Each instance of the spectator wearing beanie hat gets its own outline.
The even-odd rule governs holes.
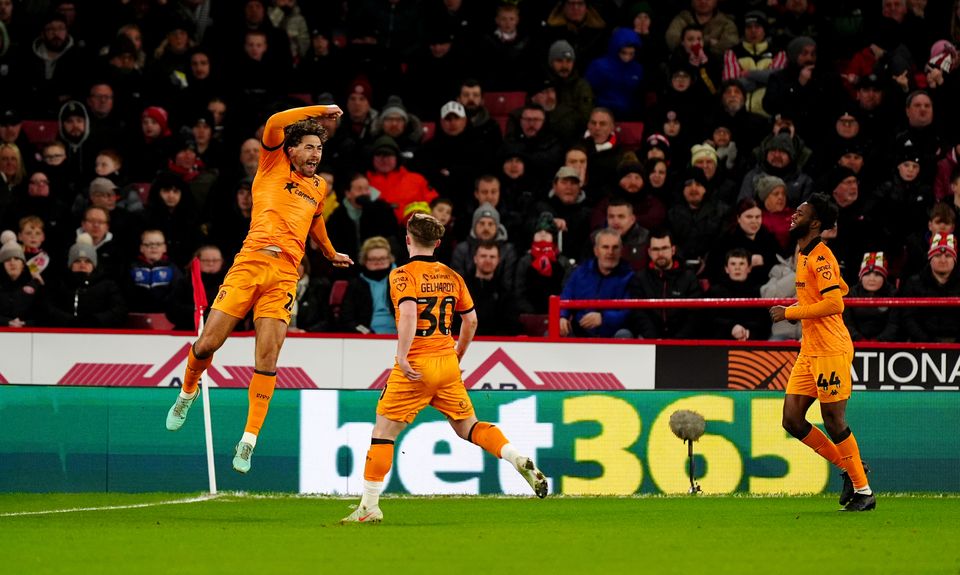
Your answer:
[[[708,181],[700,168],[690,167],[684,173],[680,180],[681,200],[677,201],[668,211],[668,225],[673,233],[674,244],[677,248],[677,257],[682,264],[686,264],[699,273],[702,269],[702,264],[708,252],[722,232],[724,225],[728,222],[729,208],[725,205],[712,199]]]
[[[559,252],[556,242],[558,229],[552,214],[546,211],[537,218],[529,250],[521,257],[517,265],[516,280],[517,305],[521,313],[546,314],[548,310],[549,295],[560,295],[565,278],[572,268],[569,258]]]
[[[650,135],[645,139],[641,153],[641,157],[644,162],[648,162],[657,159],[665,161],[669,166],[671,159],[671,145],[669,139],[664,135],[660,133],[655,133]]]
[[[17,243],[15,234],[9,230],[0,235],[0,265],[3,269],[0,273],[0,327],[12,327],[16,328],[37,325],[43,316],[42,297],[44,287],[42,282],[32,276],[26,264],[23,248]]]
[[[591,229],[597,229],[606,226],[607,214],[607,206],[615,199],[627,201],[632,205],[637,222],[642,227],[649,230],[656,230],[661,228],[666,220],[667,207],[661,199],[649,191],[645,168],[636,158],[632,152],[627,152],[617,168],[617,185],[603,198],[599,202],[592,212],[591,221]]]
[[[925,183],[927,179],[923,171],[919,151],[913,146],[905,146],[894,156],[894,166],[887,181],[878,186],[871,196],[884,214],[884,232],[894,241],[901,246],[910,231],[920,229],[927,220],[927,214],[934,204],[933,189]]]
[[[952,206],[945,202],[939,202],[930,210],[926,227],[915,231],[906,237],[905,260],[899,270],[894,269],[894,273],[901,279],[917,274],[928,264],[928,254],[932,238],[937,234],[950,234],[956,232],[957,215]]]
[[[390,96],[373,125],[373,133],[375,137],[386,135],[392,137],[398,145],[400,152],[400,156],[404,161],[409,162],[413,160],[422,143],[423,133],[423,126],[421,120],[415,115],[408,113],[401,98],[397,96]]]
[[[757,166],[748,172],[744,178],[737,200],[750,199],[755,195],[756,182],[761,176],[772,175],[780,178],[785,182],[787,193],[787,203],[791,206],[798,206],[814,192],[814,181],[800,169],[796,162],[796,147],[789,133],[782,131],[761,144],[761,154]]]
[[[168,122],[168,116],[166,110],[157,106],[152,106],[144,109],[140,117],[140,124],[139,137],[135,139],[127,155],[129,169],[128,174],[131,180],[140,182],[151,181],[158,171],[164,168],[174,145],[172,141],[172,135]]]
[[[857,281],[858,265],[864,253],[876,249],[882,249],[888,253],[893,253],[892,249],[887,249],[881,226],[883,219],[882,206],[868,195],[860,193],[859,177],[851,170],[840,166],[834,166],[819,179],[818,184],[825,194],[832,196],[839,209],[836,225],[835,236],[829,240],[830,248],[837,259],[844,279],[848,285],[854,285]]]
[[[451,268],[464,277],[472,276],[475,272],[474,256],[481,241],[495,241],[500,247],[500,262],[498,274],[507,290],[514,289],[517,257],[513,244],[509,242],[506,228],[502,225],[499,212],[489,202],[484,202],[474,211],[469,237],[464,241],[459,243],[454,250],[451,261]]]
[[[901,287],[899,295],[903,297],[960,297],[960,271],[956,269],[957,253],[957,246],[955,234],[937,234],[932,237],[928,253],[928,265],[918,274],[907,279]],[[954,343],[960,340],[960,332],[957,327],[960,323],[960,308],[955,306],[943,308],[932,307],[912,308],[904,308],[902,324],[904,333],[912,342],[935,342]]]
[[[762,226],[772,234],[780,246],[780,254],[787,255],[791,250],[792,242],[789,235],[789,231],[793,210],[786,202],[786,186],[782,179],[775,176],[764,175],[757,179],[756,186],[756,198],[762,211]]]
[[[551,45],[548,51],[548,78],[551,82],[556,92],[557,106],[562,106],[570,110],[576,124],[582,128],[586,126],[590,113],[593,108],[594,95],[591,86],[585,79],[581,77],[575,65],[578,55],[571,44],[564,40],[558,40]]]
[[[817,65],[817,42],[810,37],[800,36],[790,41],[786,49],[788,62],[785,68],[770,75],[766,92],[762,104],[765,111],[772,116],[785,112],[795,121],[800,132],[809,135],[817,134],[818,129],[817,123],[823,102],[834,102],[841,101],[846,97],[839,82],[831,81],[829,77],[823,70],[830,69],[829,65]]]
[[[844,320],[853,341],[879,341],[888,342],[897,340],[901,312],[897,308],[881,307],[845,307],[843,314]],[[851,288],[848,297],[876,298],[894,297],[896,295],[892,282],[888,281],[888,263],[883,252],[870,252],[864,253],[859,272],[859,282]]]
[[[726,177],[726,171],[718,166],[718,156],[714,147],[709,144],[696,144],[690,148],[691,157],[690,165],[702,169],[713,191],[712,193],[715,199],[728,205],[732,205],[736,200],[738,190],[734,182]]]
[[[53,327],[86,328],[114,328],[122,326],[126,318],[127,309],[118,286],[113,280],[101,273],[97,267],[98,259],[97,252],[89,235],[84,233],[79,235],[76,242],[68,251],[67,266],[70,273],[66,274],[59,283],[50,290],[49,303],[49,324]]]
[[[567,0],[558,1],[546,19],[546,28],[543,33],[546,38],[555,40],[561,38],[576,51],[578,59],[582,60],[582,65],[578,68],[582,72],[586,64],[603,55],[607,46],[608,26],[612,29],[612,23],[606,22],[597,8],[590,1],[584,4]]]
[[[355,78],[349,85],[346,97],[346,112],[342,123],[347,125],[343,127],[350,132],[359,143],[365,144],[373,138],[373,128],[378,116],[377,111],[372,108],[372,88],[368,79],[362,75]]]

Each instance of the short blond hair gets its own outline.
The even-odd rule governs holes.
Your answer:
[[[385,237],[379,236],[373,236],[364,241],[360,249],[359,258],[361,266],[366,263],[366,262],[369,251],[376,249],[385,249],[393,260],[393,255],[389,241]]]

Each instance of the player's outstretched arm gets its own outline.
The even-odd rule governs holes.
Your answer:
[[[473,339],[478,326],[478,322],[476,310],[475,309],[461,315],[461,327],[455,349],[459,360],[462,358]]]
[[[274,148],[281,145],[284,140],[284,127],[297,121],[314,117],[327,116],[339,117],[343,113],[337,105],[315,105],[289,109],[272,115],[267,121],[262,138],[262,144],[268,148]]]
[[[819,318],[842,313],[844,309],[844,305],[842,297],[842,293],[838,286],[836,289],[832,289],[822,294],[824,299],[813,304],[807,305],[797,305],[789,307],[784,310],[784,315],[786,319],[790,320]]]

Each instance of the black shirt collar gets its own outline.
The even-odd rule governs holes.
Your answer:
[[[409,261],[436,262],[438,261],[436,255],[425,256],[421,255],[411,257]]]
[[[804,248],[800,250],[801,255],[808,256],[816,246],[820,244],[822,241],[820,236],[817,236],[807,244]]]

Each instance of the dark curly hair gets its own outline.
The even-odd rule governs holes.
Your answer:
[[[808,198],[807,202],[814,210],[815,214],[815,218],[821,222],[821,230],[826,231],[835,227],[837,221],[839,209],[833,198],[822,193],[815,193]]]
[[[303,119],[295,122],[284,127],[284,149],[298,146],[302,141],[305,136],[314,135],[320,138],[322,144],[326,142],[328,137],[327,130],[315,120],[311,119]]]

